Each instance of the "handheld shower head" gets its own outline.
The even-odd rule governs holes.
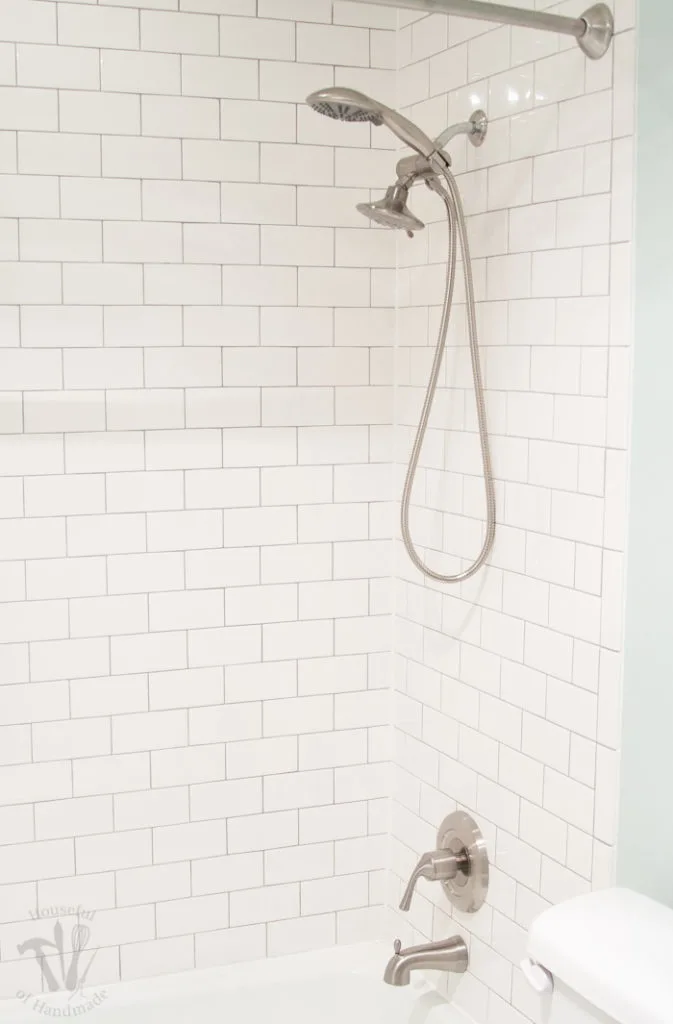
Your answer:
[[[424,223],[414,216],[407,206],[408,188],[404,185],[398,183],[388,189],[383,199],[372,203],[361,203],[357,205],[358,211],[371,220],[387,228],[405,230],[409,236],[425,227]]]
[[[352,89],[345,88],[330,88],[313,93],[307,97],[307,103],[317,112],[332,119],[349,122],[368,122],[378,126],[383,125],[382,106],[364,94]]]
[[[430,160],[438,151],[437,145],[414,124],[398,112],[358,91],[344,87],[332,87],[312,93],[307,98],[307,103],[317,112],[334,119],[350,122],[368,122],[376,126],[386,125],[402,142]]]

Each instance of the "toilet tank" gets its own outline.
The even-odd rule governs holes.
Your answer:
[[[551,908],[540,915],[530,927],[527,950],[530,960],[524,967],[529,979],[547,992],[543,997],[542,1019],[549,1024],[673,1024],[673,911],[646,897],[626,889],[612,889],[589,894]],[[531,970],[531,964],[540,966],[544,971]]]

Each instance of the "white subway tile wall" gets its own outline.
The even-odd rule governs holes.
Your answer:
[[[612,880],[620,715],[621,625],[629,391],[634,70],[633,4],[617,2],[618,35],[609,58],[591,65],[568,40],[528,31],[331,0],[22,0],[3,0],[0,11],[0,468],[1,481],[0,690],[0,994],[11,996],[29,968],[16,951],[36,906],[75,904],[97,911],[90,942],[100,947],[90,980],[129,978],[358,940],[379,934],[382,903],[394,905],[418,855],[433,846],[436,825],[457,804],[475,814],[485,831],[493,866],[488,905],[474,918],[453,914],[438,889],[421,885],[408,916],[394,925],[411,942],[462,931],[470,945],[471,969],[454,998],[478,1022],[527,1021],[535,1012],[517,967],[528,922],[545,905]],[[447,235],[437,198],[417,188],[410,204],[429,226],[410,242],[366,226],[354,208],[390,182],[396,156],[390,135],[317,117],[302,104],[307,91],[334,83],[352,85],[402,107],[431,133],[483,106],[492,118],[486,145],[478,151],[457,139],[450,148],[468,216],[497,486],[498,535],[489,568],[458,588],[436,587],[416,573],[397,542],[392,515],[431,363],[442,298]],[[427,560],[447,573],[464,566],[480,546],[483,497],[462,292],[459,288],[444,372],[415,490],[411,529]]]
[[[387,830],[391,563],[393,305],[376,275],[395,267],[395,239],[366,227],[352,209],[392,170],[393,154],[372,149],[372,129],[324,122],[302,106],[308,91],[368,73],[388,98],[395,96],[395,20],[381,10],[298,0],[108,0],[3,0],[0,11],[0,465],[1,483],[0,660],[0,995],[13,996],[25,970],[37,985],[38,964],[21,961],[16,944],[34,935],[34,908],[75,904],[97,911],[88,945],[100,948],[89,981],[108,981],[308,948],[378,934]]]
[[[400,101],[409,114],[435,133],[481,106],[492,117],[487,142],[477,151],[459,139],[450,146],[468,217],[497,491],[498,533],[488,569],[457,588],[440,587],[417,574],[398,543],[395,625],[396,671],[392,884],[388,899],[394,906],[420,852],[432,848],[440,818],[457,806],[469,809],[481,824],[490,849],[492,870],[488,904],[475,918],[452,912],[438,887],[420,884],[409,915],[399,915],[395,925],[406,941],[427,941],[460,930],[470,946],[471,976],[456,989],[455,1000],[476,1021],[499,1023],[537,1019],[534,1000],[518,969],[528,923],[547,905],[613,880],[619,736],[625,501],[629,374],[633,157],[633,5],[616,3],[618,34],[611,55],[596,64],[586,61],[572,42],[552,35],[433,16],[402,14],[398,39]],[[478,552],[483,534],[484,503],[462,288],[449,335],[445,373],[430,424],[414,495],[412,533],[427,562],[445,573],[464,569]],[[447,240],[441,202],[417,189],[409,205],[429,226],[411,242],[401,238],[396,404],[398,488],[415,429],[438,328]]]

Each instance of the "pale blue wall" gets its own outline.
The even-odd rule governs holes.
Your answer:
[[[636,317],[633,420],[628,553],[621,811],[617,869],[619,883],[639,890],[673,906],[673,210],[673,0],[639,0],[638,142],[636,220]]]

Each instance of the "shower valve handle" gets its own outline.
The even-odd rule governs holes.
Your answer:
[[[405,911],[409,910],[417,882],[422,877],[430,881],[449,881],[457,876],[459,871],[467,865],[467,851],[455,853],[445,849],[439,849],[422,855],[412,873],[399,906],[400,910]]]

